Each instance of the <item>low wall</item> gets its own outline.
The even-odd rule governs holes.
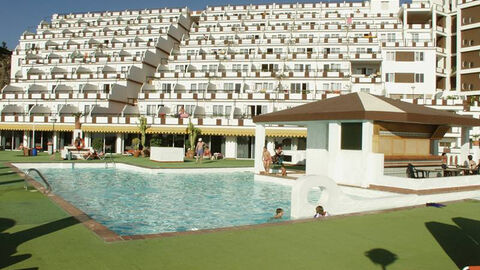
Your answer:
[[[184,153],[184,148],[174,147],[151,147],[150,152],[150,160],[156,161],[171,162],[182,162],[184,161],[185,151]]]

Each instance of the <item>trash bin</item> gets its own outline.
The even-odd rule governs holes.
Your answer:
[[[32,156],[37,156],[37,150],[38,149],[34,148],[32,150]]]
[[[49,142],[48,141],[47,146],[48,154],[51,155],[53,154],[53,143]]]

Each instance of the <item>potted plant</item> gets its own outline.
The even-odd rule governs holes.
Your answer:
[[[98,152],[102,152],[103,148],[103,140],[100,138],[95,138],[92,142],[92,146],[94,150]]]
[[[193,158],[195,155],[195,151],[194,151],[196,139],[197,137],[201,132],[201,130],[200,129],[195,127],[191,121],[190,121],[187,128],[187,133],[189,137],[188,140],[188,142],[190,146],[186,154],[186,157],[189,158]]]
[[[81,124],[80,119],[83,115],[83,113],[81,112],[77,112],[72,114],[75,118],[75,129],[81,129]]]
[[[139,118],[139,122],[138,127],[140,131],[141,135],[141,141],[142,149],[141,153],[144,158],[148,152],[148,150],[146,147],[146,131],[148,127],[146,117],[143,116]]]
[[[132,139],[132,146],[135,151],[134,152],[134,157],[139,157],[140,153],[139,146],[140,148],[140,140],[139,138],[136,138]]]

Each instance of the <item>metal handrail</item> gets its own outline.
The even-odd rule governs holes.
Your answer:
[[[27,169],[26,174],[29,175],[30,175],[31,172],[36,172],[45,184],[47,188],[46,189],[46,193],[48,193],[52,191],[52,187],[51,186],[40,171],[34,168],[29,168],[31,169]],[[25,178],[25,187],[27,190],[27,183]]]

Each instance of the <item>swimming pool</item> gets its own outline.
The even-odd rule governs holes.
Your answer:
[[[55,194],[60,196],[87,214],[98,222],[120,235],[133,235],[185,231],[265,223],[270,222],[276,208],[282,208],[286,211],[283,220],[288,220],[290,216],[290,205],[291,187],[282,185],[255,181],[252,172],[233,172],[223,173],[206,171],[187,173],[160,173],[148,174],[124,169],[78,168],[45,169],[39,169],[49,181]]]

